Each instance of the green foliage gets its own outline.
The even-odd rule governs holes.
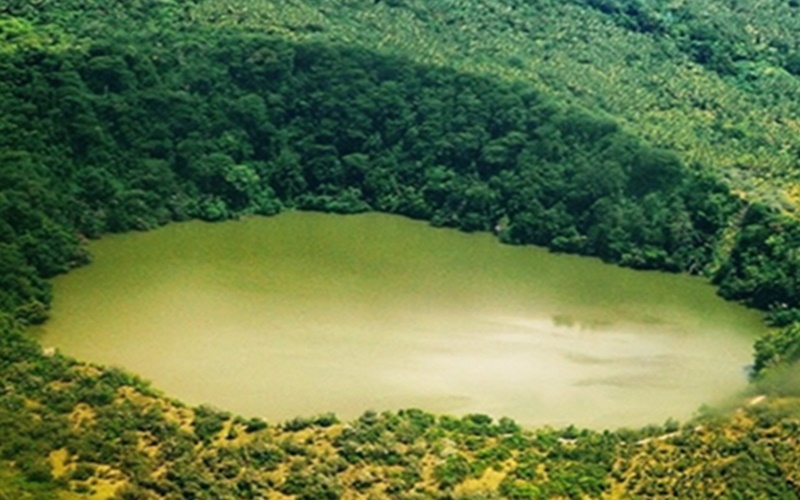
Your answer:
[[[246,426],[245,428],[246,432],[250,433],[259,431],[267,428],[268,426],[267,422],[262,419],[258,418],[252,418],[246,422]]]
[[[286,494],[293,495],[299,500],[339,500],[341,493],[341,488],[333,482],[326,478],[319,475],[313,475],[303,472],[292,472],[286,480],[281,488],[281,492]]]
[[[773,330],[767,333],[758,339],[755,344],[755,351],[753,371],[754,376],[758,376],[770,368],[783,365],[790,365],[800,360],[800,323],[796,323],[778,330]]]
[[[611,113],[624,129],[632,130],[653,143],[679,151],[683,161],[724,168],[734,186],[751,199],[778,205],[797,204],[797,158],[794,143],[798,105],[792,97],[800,90],[800,81],[793,77],[798,52],[794,37],[800,28],[798,12],[791,2],[777,1],[760,5],[744,2],[706,0],[674,3],[643,0],[585,0],[524,2],[504,0],[486,0],[481,2],[405,0],[399,5],[333,0],[323,10],[314,2],[230,0],[226,2],[199,1],[191,14],[193,22],[263,31],[265,26],[289,39],[374,47],[389,54],[402,54],[418,62],[454,68],[464,73],[490,75],[509,81],[517,81],[588,108]]]
[[[311,427],[313,423],[312,419],[300,417],[296,417],[283,423],[282,426],[285,429],[289,431],[295,432]]]
[[[441,489],[450,489],[460,483],[467,478],[471,470],[470,464],[464,456],[460,455],[451,455],[446,458],[443,463],[437,466],[434,470],[434,477],[438,482]]]
[[[206,407],[195,408],[193,420],[176,421],[182,410],[123,372],[80,365],[61,356],[45,357],[19,327],[45,320],[51,297],[47,279],[89,261],[81,242],[111,232],[150,229],[173,220],[199,218],[213,221],[296,208],[351,213],[378,209],[468,231],[495,231],[502,241],[591,255],[627,266],[711,274],[723,295],[768,310],[783,328],[756,342],[756,374],[798,359],[800,294],[800,225],[786,214],[797,178],[796,126],[798,67],[796,6],[781,1],[755,9],[738,2],[663,3],[635,0],[393,2],[311,1],[13,0],[0,8],[0,496],[46,498],[66,481],[85,490],[100,465],[110,467],[129,483],[117,492],[119,498],[264,498],[277,491],[300,498],[339,498],[347,489],[402,498],[446,497],[467,478],[492,468],[504,475],[498,493],[508,498],[581,498],[608,495],[612,484],[637,497],[792,497],[800,477],[796,441],[799,411],[779,405],[748,407],[731,417],[700,418],[700,425],[653,427],[636,432],[600,433],[576,429],[524,431],[512,421],[480,415],[436,418],[419,410],[371,413],[343,426],[331,413],[269,427],[259,420],[243,421]],[[53,477],[50,454],[64,449],[76,464],[68,479]],[[728,168],[728,185],[716,168]],[[435,492],[423,478],[436,479]]]
[[[245,446],[242,451],[246,454],[248,462],[254,466],[266,470],[273,470],[279,467],[281,463],[285,460],[286,455],[281,449],[268,443],[256,441],[251,445]]]
[[[195,434],[204,442],[208,442],[214,439],[223,428],[223,424],[229,417],[229,415],[206,406],[200,406],[195,411],[195,416],[193,424]]]
[[[44,500],[54,500],[58,498],[57,491],[53,484],[42,484],[41,482],[33,481],[28,478],[15,468],[4,462],[0,462],[0,499],[17,500],[29,499]]]
[[[720,294],[724,297],[746,301],[756,307],[781,311],[785,311],[800,307],[800,221],[775,212],[761,205],[751,205],[742,218],[741,227],[730,256],[714,278],[719,287]]]

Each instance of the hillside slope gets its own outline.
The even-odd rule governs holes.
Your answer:
[[[655,145],[677,150],[685,162],[719,170],[741,195],[793,211],[800,197],[800,169],[795,139],[800,131],[800,49],[794,36],[800,29],[800,9],[790,1],[759,2],[714,1],[662,3],[643,0],[539,0],[531,3],[518,0],[399,0],[370,2],[357,0],[241,0],[181,2],[172,0],[126,3],[41,0],[35,8],[26,2],[13,2],[6,12],[26,15],[45,23],[60,24],[71,33],[90,37],[133,21],[145,33],[167,24],[185,30],[203,26],[273,34],[292,40],[355,45],[421,62],[523,83],[556,98],[611,115],[624,126]],[[160,20],[156,23],[143,21],[148,14]]]
[[[343,0],[320,2],[257,2],[232,0],[227,2],[201,1],[189,14],[195,22],[275,32],[293,38],[359,45],[466,72],[491,75],[510,81],[519,81],[564,100],[608,113],[653,144],[677,150],[686,162],[722,169],[734,187],[750,198],[765,200],[792,209],[800,194],[800,173],[796,140],[800,127],[800,51],[795,36],[800,30],[800,9],[787,2],[673,2],[591,0],[522,2],[517,0],[443,0],[432,2],[417,0],[370,2]]]

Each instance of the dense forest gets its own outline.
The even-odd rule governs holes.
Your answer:
[[[800,495],[800,460],[795,435],[800,424],[794,365],[800,356],[800,230],[795,210],[797,156],[788,134],[797,131],[789,96],[766,87],[797,90],[798,50],[791,36],[795,6],[788,1],[749,22],[760,35],[754,40],[735,29],[749,10],[721,2],[710,18],[691,6],[668,8],[642,1],[447,1],[432,5],[415,1],[270,2],[13,0],[0,10],[0,245],[0,498],[49,497],[59,491],[125,498],[399,498],[581,498],[586,496],[793,497]],[[165,398],[131,375],[43,353],[24,333],[24,325],[46,321],[51,295],[48,279],[91,260],[84,243],[107,233],[147,229],[190,218],[218,221],[254,214],[271,215],[287,209],[394,213],[468,231],[493,231],[506,243],[544,245],[554,250],[595,256],[624,266],[702,274],[715,282],[721,295],[767,311],[775,330],[755,343],[754,390],[770,394],[737,411],[705,412],[690,424],[600,433],[575,429],[523,431],[509,419],[435,417],[418,410],[368,414],[346,425],[327,415],[272,425],[203,407],[191,409]],[[634,77],[592,81],[592,74],[616,62],[587,47],[601,35],[624,56],[644,46],[651,54],[618,66]],[[643,82],[646,66],[653,76],[672,71],[683,90]],[[687,95],[708,89],[701,102]]]

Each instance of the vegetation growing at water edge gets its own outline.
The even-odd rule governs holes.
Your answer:
[[[138,379],[117,371],[79,363],[57,354],[49,358],[5,316],[0,341],[0,494],[7,498],[55,498],[58,492],[71,491],[76,497],[115,498],[273,498],[323,499],[328,498],[509,498],[513,499],[618,496],[700,498],[712,492],[721,497],[765,495],[774,498],[794,498],[800,478],[799,409],[795,400],[760,401],[730,414],[708,413],[683,426],[673,422],[641,429],[598,432],[569,428],[523,431],[510,419],[493,420],[487,416],[437,417],[418,410],[378,413],[369,411],[352,423],[342,424],[332,415],[292,420],[276,426],[257,419],[246,420],[206,407],[188,408],[162,397]]]
[[[268,428],[205,408],[187,409],[168,401],[126,374],[43,354],[14,324],[44,321],[51,296],[46,279],[90,260],[80,242],[107,232],[143,229],[190,217],[217,220],[293,207],[344,212],[381,210],[469,230],[496,230],[506,242],[540,244],[636,267],[710,274],[723,295],[771,311],[770,319],[786,329],[758,343],[755,368],[765,380],[769,369],[797,359],[797,320],[800,307],[800,228],[791,208],[797,194],[796,111],[796,5],[783,1],[752,12],[728,2],[667,7],[644,1],[485,1],[277,2],[11,0],[0,9],[0,310],[5,311],[0,339],[0,495],[41,497],[60,489],[128,497],[257,497],[276,492],[301,498],[334,498],[346,494],[409,498],[491,497],[524,498],[614,495],[795,497],[799,491],[796,401],[791,399],[755,404],[729,415],[707,415],[687,426],[600,433],[571,429],[522,432],[509,421],[493,423],[481,415],[455,419],[412,412],[367,415],[348,426],[328,417]],[[735,29],[749,18],[749,30]]]

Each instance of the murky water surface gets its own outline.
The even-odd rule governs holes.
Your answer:
[[[243,415],[279,420],[331,411],[350,419],[366,411],[414,407],[457,415],[476,412],[511,417],[525,425],[573,423],[593,427],[639,425],[689,417],[702,403],[713,403],[745,386],[743,367],[750,361],[752,338],[763,329],[758,314],[717,298],[711,285],[686,276],[625,270],[586,258],[551,254],[539,248],[503,246],[491,236],[431,228],[422,223],[380,214],[344,216],[290,212],[273,218],[253,218],[220,224],[180,223],[147,233],[110,236],[91,245],[95,263],[56,279],[53,319],[39,331],[43,343],[84,360],[123,367],[140,375],[168,394],[193,404],[205,402]]]

